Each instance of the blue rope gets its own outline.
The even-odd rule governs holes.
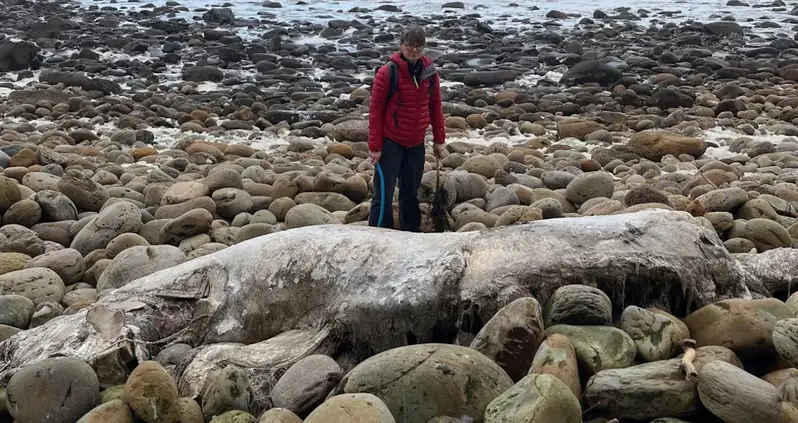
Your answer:
[[[378,173],[380,180],[380,200],[381,202],[380,207],[380,211],[378,221],[378,227],[382,227],[383,218],[385,207],[385,189],[383,171],[382,173],[381,167],[379,163],[376,164],[376,169]]]

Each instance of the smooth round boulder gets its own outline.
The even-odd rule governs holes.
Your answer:
[[[738,367],[723,361],[717,360],[704,365],[698,374],[697,391],[702,404],[707,409],[725,422],[734,423],[769,422],[776,421],[781,412],[781,399],[777,388]]]
[[[10,326],[4,325],[0,325],[0,343],[11,338],[18,333],[22,332],[22,329],[17,328]]]
[[[640,204],[661,203],[670,206],[670,202],[666,194],[651,187],[646,185],[633,188],[626,193],[622,202],[628,207]]]
[[[22,367],[11,377],[6,388],[6,407],[13,418],[19,423],[74,423],[100,403],[100,387],[98,378],[91,366],[80,360],[64,357],[45,359]]]
[[[542,213],[544,219],[556,218],[563,217],[563,208],[561,203],[555,199],[551,198],[543,198],[533,203],[532,207],[540,209]]]
[[[348,178],[347,178],[344,184],[342,194],[344,195],[356,204],[362,202],[368,197],[369,191],[369,186],[365,179],[359,175],[354,175]]]
[[[773,328],[772,337],[773,344],[776,351],[780,356],[794,366],[798,366],[798,318],[788,318],[776,322]]]
[[[170,205],[179,204],[202,197],[208,196],[210,193],[208,186],[199,182],[193,181],[187,181],[185,182],[177,182],[170,186],[162,196],[160,205]]]
[[[582,411],[579,401],[568,387],[556,377],[546,374],[529,374],[490,403],[485,410],[485,423],[544,423],[555,422],[568,423],[582,423]]]
[[[176,365],[192,350],[192,346],[187,344],[177,343],[168,346],[159,352],[155,359],[158,362],[164,366]]]
[[[243,189],[242,175],[234,169],[227,167],[213,168],[209,175],[198,182],[207,186],[210,192],[212,193],[219,189],[226,188],[232,188]]]
[[[114,258],[99,278],[97,282],[97,288],[98,292],[110,289],[119,288],[134,280],[181,263],[186,260],[185,254],[177,247],[166,245],[159,245],[155,246],[135,246],[127,249]]]
[[[71,243],[70,247],[78,251],[84,256],[95,250],[106,248],[110,241],[121,234],[131,232],[138,232],[142,225],[142,215],[140,209],[130,202],[123,201],[114,204],[100,211],[98,215],[94,216],[77,234]]]
[[[178,398],[179,412],[179,418],[178,423],[203,423],[205,422],[201,407],[193,398]]]
[[[0,325],[6,325],[21,329],[27,329],[29,325],[35,309],[35,304],[29,299],[20,295],[11,294],[9,295],[0,295]]]
[[[794,317],[798,317],[798,292],[794,292],[796,293],[791,294],[785,303],[785,304],[792,312]],[[3,253],[0,253],[0,263],[2,262]],[[2,268],[2,264],[0,264],[0,273],[1,274],[3,273]]]
[[[187,259],[189,260],[223,250],[223,249],[227,248],[227,245],[219,243],[209,242],[211,243],[204,244],[193,250],[187,255]]]
[[[354,208],[357,205],[345,195],[333,192],[303,192],[296,195],[294,200],[298,205],[307,204],[315,204],[331,212],[347,212]]]
[[[497,209],[508,206],[517,206],[521,204],[520,200],[515,192],[507,187],[499,186],[487,194],[486,199],[487,200],[486,211],[490,212]]]
[[[572,342],[580,367],[584,370],[586,375],[590,376],[602,370],[628,367],[632,364],[636,356],[636,346],[630,336],[625,332],[617,328],[608,326],[580,326],[560,324],[547,328],[545,333],[547,337],[556,334],[564,335]]]
[[[60,302],[65,294],[65,286],[60,276],[52,270],[47,268],[37,267],[10,272],[0,276],[0,292],[20,295],[29,299],[35,304],[39,304],[45,302]]]
[[[736,210],[735,215],[736,219],[750,220],[758,218],[762,218],[776,220],[778,216],[777,212],[773,208],[766,200],[755,198],[748,201]]]
[[[215,417],[210,421],[213,423],[255,423],[255,417],[248,413],[243,411],[237,410],[232,410],[224,413]]]
[[[189,254],[194,251],[211,242],[211,237],[207,234],[200,234],[185,239],[180,242],[178,246],[184,253]]]
[[[269,204],[268,211],[274,215],[278,222],[284,222],[288,212],[297,205],[293,198],[285,197],[275,197],[270,205]]]
[[[411,345],[392,349],[375,355],[360,363],[344,377],[335,393],[371,393],[380,397],[398,422],[425,422],[438,415],[460,416],[465,415],[474,417],[474,423],[481,423],[485,407],[494,399],[513,385],[512,380],[500,366],[479,352],[462,346],[435,343]]]
[[[488,189],[487,180],[484,176],[478,174],[459,171],[456,171],[449,174],[449,178],[453,181],[456,193],[456,200],[462,202],[474,199],[480,199],[485,197]]]
[[[273,225],[277,225],[277,218],[273,213],[268,210],[257,210],[252,216],[249,223],[252,224],[260,224],[258,223]]]
[[[743,189],[739,187],[732,187],[730,188],[724,188],[710,191],[699,196],[688,205],[686,211],[695,216],[700,216],[710,212],[728,212],[734,210],[749,200],[748,193]]]
[[[325,355],[313,354],[300,360],[290,367],[280,378],[274,386],[270,395],[271,400],[274,407],[283,408],[291,411],[300,417],[305,417],[314,409],[320,405],[341,380],[344,376],[344,372],[340,365],[333,359]]]
[[[575,284],[562,286],[555,291],[546,303],[543,313],[543,320],[546,328],[558,324],[579,325],[609,325],[612,321],[612,304],[609,297],[599,289],[584,285]]]
[[[124,400],[124,385],[115,385],[109,387],[101,392],[101,404],[117,399]]]
[[[331,212],[324,208],[318,205],[310,203],[293,206],[285,215],[286,228],[290,229],[314,225],[335,224],[340,224],[341,222],[333,216]]]
[[[572,392],[577,398],[581,398],[582,392],[579,373],[578,362],[574,348],[569,339],[565,336],[558,334],[553,334],[545,339],[541,344],[534,356],[528,374],[548,374],[558,378],[569,387]]]
[[[18,224],[27,227],[31,227],[41,221],[43,213],[41,206],[36,201],[26,198],[14,203],[2,216],[2,220],[4,224]]]
[[[391,412],[384,402],[374,395],[369,393],[353,393],[333,396],[318,407],[304,420],[304,423],[347,423],[358,422],[381,423],[397,423]]]
[[[12,224],[0,226],[0,251],[7,253],[20,253],[30,257],[34,257],[46,252],[47,248],[43,240],[39,238],[38,234],[32,230],[20,225]],[[0,270],[3,270],[5,263],[0,263]]]
[[[237,214],[251,210],[254,204],[252,196],[244,190],[233,188],[222,188],[213,192],[212,197],[216,204],[216,208],[219,215],[232,220]]]
[[[734,218],[732,214],[728,212],[710,212],[703,215],[712,225],[714,229],[718,232],[725,231],[731,229],[734,223]]]
[[[466,171],[488,178],[492,178],[497,170],[502,169],[502,163],[497,158],[492,155],[486,156],[477,155],[469,158],[464,162],[462,166]]]
[[[628,306],[623,312],[621,316],[620,328],[630,335],[636,346],[638,358],[648,362],[663,360],[673,357],[680,349],[680,342],[689,337],[689,333],[684,333],[681,326],[666,316],[635,306]]]
[[[171,219],[176,218],[189,211],[196,209],[205,209],[212,214],[216,214],[216,204],[212,198],[207,196],[204,196],[181,203],[170,205],[163,205],[157,208],[154,215],[154,219]]]
[[[213,220],[213,216],[208,210],[199,208],[189,211],[176,218],[169,220],[161,229],[160,237],[160,242],[164,244],[178,245],[183,240],[192,236],[209,232]]]
[[[58,182],[57,186],[59,191],[72,201],[79,211],[84,211],[99,212],[101,208],[110,197],[109,193],[104,186],[87,177],[79,171],[69,170]]]
[[[581,204],[588,200],[599,197],[612,198],[614,191],[614,179],[611,173],[604,171],[598,171],[596,172],[586,172],[579,175],[568,183],[565,193],[567,199],[575,204]]]
[[[0,175],[0,213],[4,213],[14,204],[22,199],[21,193],[18,186],[17,182],[5,176]]]
[[[798,369],[794,368],[788,368],[779,370],[769,373],[762,377],[763,380],[778,388],[782,383],[788,379],[798,376]]]
[[[125,384],[124,393],[126,401],[137,417],[147,423],[179,423],[180,411],[178,390],[174,381],[159,363],[152,361],[146,361],[139,364],[131,373]]]
[[[777,222],[766,218],[756,218],[747,221],[743,236],[754,243],[758,251],[761,252],[777,248],[791,248],[793,242],[791,237],[786,228]]]
[[[343,193],[346,180],[343,176],[328,172],[320,172],[313,180],[313,191],[318,192],[334,192]]]
[[[114,399],[98,406],[82,417],[77,423],[135,423],[135,418],[131,409],[123,400],[118,399]]]
[[[756,248],[755,244],[751,241],[747,239],[743,238],[736,237],[734,238],[730,238],[724,241],[724,246],[729,252],[734,254],[743,253],[749,253],[756,252]]]
[[[667,155],[672,155],[677,157],[684,154],[697,158],[704,154],[709,145],[704,140],[680,135],[666,130],[645,130],[634,134],[630,139],[628,143],[634,153],[651,161],[658,162]]]
[[[22,185],[36,192],[47,189],[53,190],[57,190],[57,184],[60,179],[60,177],[53,174],[47,173],[40,171],[26,173],[22,180]]]
[[[112,239],[105,248],[105,258],[113,259],[123,251],[134,246],[147,246],[151,244],[142,236],[136,233],[124,233]]]
[[[45,220],[54,222],[63,221],[72,221],[77,220],[78,210],[72,201],[65,195],[56,191],[47,189],[37,192],[33,198],[40,206]]]
[[[507,225],[522,224],[544,219],[541,210],[534,207],[517,205],[513,206],[509,206],[495,222],[494,227],[509,226]]]
[[[13,271],[22,270],[27,262],[31,260],[30,256],[26,254],[15,252],[0,252],[0,276]]]
[[[272,408],[261,415],[259,419],[255,423],[303,423],[303,420],[295,414],[289,410],[281,408]]]
[[[776,324],[780,320],[793,317],[792,312],[785,304],[775,298],[767,298],[758,300],[732,299],[719,301],[700,308],[683,319],[698,346],[713,345],[723,346],[732,350],[743,359],[775,352],[772,337],[772,333]]]
[[[36,268],[34,267],[48,268],[52,270],[61,277],[64,284],[68,285],[76,283],[82,280],[85,269],[85,264],[83,256],[77,250],[70,248],[64,248],[64,249],[48,252],[34,258],[25,264],[25,268]]]
[[[541,306],[534,297],[518,298],[500,309],[482,328],[471,343],[470,348],[480,352],[501,366],[514,381],[520,380],[527,374],[536,351],[544,338],[544,328],[541,316]]]
[[[249,406],[252,400],[252,391],[249,380],[243,371],[234,366],[227,366],[219,370],[213,372],[206,378],[205,385],[202,390],[202,402],[201,406],[205,420],[209,421],[214,417],[222,414],[228,411],[236,410],[250,412]]]
[[[550,170],[543,172],[540,176],[541,180],[546,187],[553,190],[564,189],[577,177],[572,173],[560,170]]]
[[[251,239],[270,234],[274,232],[274,228],[272,225],[264,223],[251,223],[241,227],[239,231],[236,234],[236,243],[240,243]]]

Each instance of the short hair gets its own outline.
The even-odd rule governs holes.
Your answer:
[[[415,24],[410,24],[402,33],[400,39],[400,44],[410,45],[411,46],[424,46],[426,41],[424,31],[419,25]]]

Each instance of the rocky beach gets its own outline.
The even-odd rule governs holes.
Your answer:
[[[631,7],[509,3],[492,8],[468,1],[441,3],[276,2],[222,4],[0,0],[0,355],[0,423],[309,423],[722,422],[798,422],[798,227],[798,4],[770,1],[693,2]],[[430,213],[436,187],[436,161],[429,142],[422,188],[423,234],[412,234],[367,227],[374,168],[367,159],[368,109],[372,77],[397,46],[402,27],[420,22],[428,35],[425,53],[434,59],[441,74],[447,144],[440,166],[449,231],[436,234]]]

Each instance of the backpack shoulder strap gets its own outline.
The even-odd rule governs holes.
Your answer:
[[[389,89],[388,94],[386,98],[386,105],[398,89],[398,76],[396,62],[390,61],[386,64],[389,70]]]

